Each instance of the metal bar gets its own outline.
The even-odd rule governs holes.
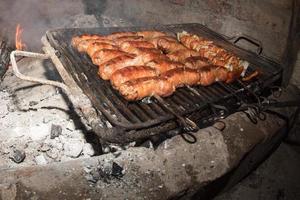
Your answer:
[[[48,59],[49,57],[49,55],[45,54],[36,53],[24,51],[16,50],[11,52],[10,56],[13,72],[17,77],[23,80],[49,85],[50,85],[61,88],[62,89],[67,93],[71,93],[69,92],[69,88],[63,83],[55,81],[42,79],[28,76],[25,75],[20,72],[15,58],[17,56],[29,57],[33,58],[42,59]]]

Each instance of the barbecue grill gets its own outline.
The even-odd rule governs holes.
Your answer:
[[[258,114],[260,110],[261,97],[270,90],[270,88],[280,83],[282,68],[278,63],[261,55],[262,47],[260,42],[246,36],[241,36],[230,38],[221,35],[200,24],[177,24],[175,25],[166,25],[141,27],[85,28],[59,29],[47,31],[46,35],[42,38],[45,54],[16,51],[11,54],[11,58],[15,74],[22,79],[56,86],[62,88],[69,97],[75,108],[78,112],[99,137],[108,142],[123,143],[140,140],[160,134],[166,137],[176,134],[184,134],[209,125],[226,116],[239,110],[253,108]],[[96,67],[87,55],[80,53],[71,46],[71,37],[83,34],[107,34],[120,31],[139,31],[141,30],[156,30],[166,32],[172,35],[184,31],[206,38],[250,63],[245,76],[257,69],[263,72],[259,77],[249,82],[243,82],[239,80],[229,84],[219,82],[207,87],[198,86],[178,88],[172,96],[164,98],[149,97],[140,101],[130,102],[126,101],[117,91],[113,89],[109,81],[105,81],[98,77]],[[19,72],[15,59],[15,55],[40,58],[44,59],[51,58],[64,82],[62,83],[25,76]],[[246,40],[258,47],[256,52],[247,51],[234,44],[242,39]],[[190,124],[197,124],[192,129]]]

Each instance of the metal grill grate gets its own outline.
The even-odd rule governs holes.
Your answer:
[[[85,33],[96,34],[107,34],[118,31],[158,30],[166,32],[173,35],[184,30],[212,40],[217,44],[239,56],[250,63],[249,72],[257,68],[263,70],[263,75],[257,80],[242,86],[238,81],[231,84],[216,83],[208,87],[199,86],[179,88],[173,95],[163,99],[174,111],[182,116],[194,116],[199,115],[195,119],[198,123],[204,116],[201,117],[201,111],[213,104],[225,103],[226,107],[235,109],[238,104],[234,105],[226,105],[227,100],[234,99],[248,101],[245,87],[250,88],[255,92],[261,92],[260,90],[273,83],[281,77],[281,69],[279,65],[272,61],[247,51],[235,46],[220,35],[199,24],[182,24],[180,25],[170,25],[151,27],[135,28],[104,28],[82,29],[61,29],[48,31],[46,35],[52,46],[57,50],[58,56],[64,66],[84,92],[91,100],[95,108],[99,110],[114,127],[119,127],[128,131],[132,130],[151,131],[154,127],[157,132],[166,131],[166,123],[171,123],[174,129],[174,122],[169,121],[175,118],[167,109],[153,98],[135,102],[128,102],[113,89],[109,81],[105,81],[99,78],[97,74],[97,68],[86,54],[81,54],[71,46],[71,37]]]

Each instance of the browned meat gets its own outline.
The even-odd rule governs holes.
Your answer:
[[[117,50],[118,48],[117,46],[107,43],[99,41],[95,40],[97,41],[95,41],[88,45],[87,51],[86,51],[89,56],[92,57],[94,53],[100,50],[104,49]]]
[[[199,84],[205,86],[211,85],[213,83],[219,81],[223,82],[224,81],[228,81],[230,74],[230,72],[225,68],[221,66],[217,66],[212,65],[203,67],[199,70],[198,71],[200,75],[200,80]]]
[[[165,36],[166,34],[166,33],[158,31],[140,31],[136,33],[138,34],[136,35],[144,37],[146,39],[151,39],[157,37]]]
[[[148,40],[150,42],[157,48],[158,46],[158,44],[161,39],[170,41],[171,42],[178,42],[176,38],[171,36],[158,36],[160,37],[155,37]]]
[[[77,46],[77,48],[79,52],[86,52],[89,45],[96,41],[99,42],[107,43],[113,45],[113,42],[109,40],[105,39],[90,39],[86,40],[82,40]]]
[[[143,63],[145,64],[155,59],[164,59],[168,58],[157,49],[153,48],[136,48],[134,52],[131,52],[137,55],[137,59],[138,59]]]
[[[162,38],[158,40],[157,47],[162,50],[164,51],[162,52],[168,53],[177,51],[182,50],[187,50],[187,48],[183,45],[181,44],[177,41],[171,41],[165,38]]]
[[[98,73],[102,79],[107,80],[109,80],[112,74],[116,71],[123,68],[130,66],[139,65],[143,65],[144,63],[139,60],[141,59],[137,59],[133,56],[129,55],[124,55],[115,58],[101,65],[99,65],[99,69]]]
[[[184,63],[186,67],[193,69],[198,69],[205,66],[209,65],[209,63],[210,63],[208,59],[200,56],[195,56],[197,57],[189,57],[185,59],[183,63]]]
[[[71,42],[74,47],[77,47],[80,42],[85,40],[94,39],[100,39],[104,37],[100,35],[94,35],[86,34],[82,34],[84,35],[76,36],[73,37]]]
[[[175,88],[167,79],[159,77],[144,77],[146,78],[141,78],[126,82],[120,86],[119,91],[127,100],[131,101],[135,100],[139,100],[145,97],[150,96],[156,95],[161,96],[167,96],[172,94],[175,90]]]
[[[113,41],[119,46],[124,42],[133,41],[145,41],[145,39],[141,36],[125,36],[118,38]]]
[[[147,66],[151,66],[150,67],[155,69],[161,73],[163,73],[172,69],[179,68],[185,67],[183,66],[185,65],[179,62],[175,62],[168,59],[155,59],[151,61],[146,64]]]
[[[249,64],[248,62],[240,60],[239,58],[231,53],[220,47],[216,45],[211,41],[198,36],[189,34],[185,32],[178,34],[178,37],[181,43],[185,46],[198,52],[200,56],[207,58],[212,64],[222,66],[230,70],[231,71],[240,71],[240,68],[242,68],[242,71],[246,70]],[[237,73],[233,72],[233,73],[235,77]]]
[[[242,81],[246,81],[246,82],[251,80],[259,76],[262,72],[260,70],[256,70],[250,74],[242,79]]]
[[[213,41],[208,40],[198,36],[189,34],[185,32],[181,32],[183,33],[178,33],[178,38],[181,43],[188,48],[199,51],[197,50],[201,49],[200,48],[209,46],[209,45],[213,43]]]
[[[205,67],[201,68],[201,71],[199,72],[200,76],[200,80],[199,84],[203,86],[207,86],[210,85],[216,81],[216,78],[213,72],[213,69],[210,65],[209,67]]]
[[[121,37],[128,36],[136,36],[138,35],[134,32],[116,32],[111,34],[110,34],[104,37],[108,38],[106,39],[114,40]]]
[[[226,68],[229,72],[228,71],[228,76],[226,82],[227,83],[228,83],[232,82],[240,77],[244,70],[245,69],[241,66],[238,66],[236,67],[231,70]]]
[[[124,52],[119,50],[105,49],[103,49],[98,51],[93,54],[92,59],[93,64],[98,65],[100,65],[114,58],[124,55],[128,54]]]
[[[120,45],[120,49],[123,51],[131,53],[136,50],[134,49],[136,48],[155,48],[155,47],[152,43],[145,41],[126,41],[128,42],[124,42]]]
[[[128,47],[126,52],[137,55],[153,54],[155,54],[159,55],[163,53],[159,50],[155,48],[151,48],[137,47],[130,47],[129,49]]]
[[[180,62],[184,62],[184,60],[190,57],[194,57],[199,56],[199,53],[195,51],[188,49],[183,49],[167,54],[167,56],[168,58],[174,61]]]
[[[174,87],[181,87],[185,85],[194,85],[199,83],[200,79],[200,75],[201,75],[197,70],[188,68],[177,68],[168,71],[161,75],[162,77],[167,79]]]
[[[114,72],[110,78],[110,80],[112,84],[115,88],[119,88],[120,85],[128,81],[140,78],[147,77],[152,77],[157,76],[157,71],[154,69],[150,67],[146,66],[129,66],[118,70]]]

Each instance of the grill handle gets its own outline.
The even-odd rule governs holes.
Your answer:
[[[189,119],[190,118],[184,117],[183,117],[177,113],[170,107],[169,106],[160,96],[156,95],[154,95],[155,99],[166,109],[178,119],[180,123],[183,127],[184,130],[189,132],[194,131],[194,132],[198,130],[199,130],[199,128],[196,123]]]
[[[36,53],[24,51],[16,50],[11,52],[10,57],[11,62],[12,66],[13,72],[17,77],[23,80],[49,85],[50,85],[61,88],[62,89],[68,94],[69,92],[69,88],[63,83],[55,81],[43,79],[32,77],[22,74],[19,70],[16,60],[16,56],[28,57],[40,59],[46,59],[50,58],[50,56],[46,54]]]
[[[263,49],[263,47],[262,42],[248,35],[242,34],[240,35],[239,35],[231,37],[227,37],[225,38],[234,44],[237,44],[239,41],[244,40],[253,45],[257,47],[255,52],[258,56],[259,55],[262,53]]]

